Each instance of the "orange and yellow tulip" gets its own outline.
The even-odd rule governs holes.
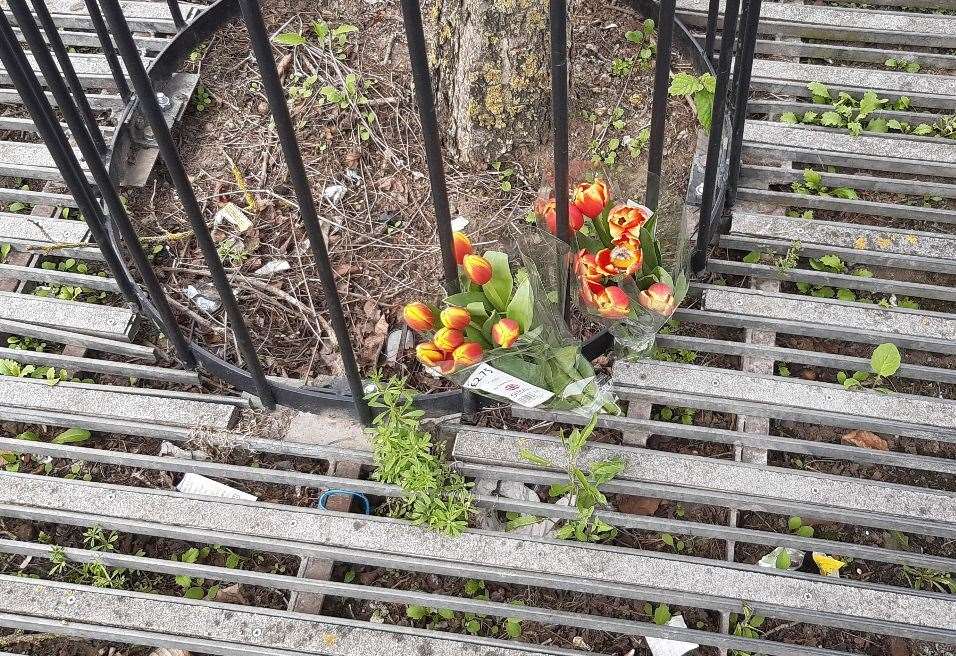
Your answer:
[[[409,327],[415,331],[424,332],[431,330],[434,325],[434,317],[430,308],[423,303],[418,302],[407,304],[403,309],[403,316],[404,320]]]
[[[474,283],[482,286],[491,280],[493,274],[493,270],[489,261],[483,257],[473,254],[468,254],[464,256],[462,265],[469,279]]]
[[[459,307],[449,307],[444,309],[440,313],[440,318],[441,322],[445,327],[458,330],[462,330],[469,325],[471,321],[471,317],[469,313],[465,308]]]
[[[638,301],[643,307],[652,312],[668,317],[675,311],[677,303],[673,295],[673,291],[671,287],[665,283],[658,282],[651,285],[645,290],[638,295]]]
[[[574,261],[574,270],[577,276],[583,280],[587,280],[596,282],[600,282],[606,274],[598,265],[595,256],[583,249],[576,254]]]
[[[453,351],[453,361],[458,366],[465,367],[474,365],[481,361],[483,354],[483,348],[476,342],[464,342]]]
[[[651,217],[653,213],[650,209],[642,205],[634,204],[619,204],[612,208],[608,215],[608,223],[611,236],[614,242],[625,240],[639,240],[640,229]]]
[[[540,214],[545,220],[548,229],[551,234],[557,234],[556,200],[553,197],[542,204],[539,210]],[[568,214],[569,226],[572,233],[580,230],[584,224],[584,216],[577,206],[569,202],[568,207]]]
[[[434,345],[446,353],[450,353],[464,342],[464,336],[462,332],[453,328],[442,327],[436,331],[433,339]]]
[[[446,359],[445,353],[432,342],[421,342],[416,347],[416,355],[420,362],[427,366],[432,367],[438,366],[439,363]]]
[[[453,244],[456,261],[459,265],[462,265],[465,256],[474,252],[470,239],[465,234],[455,230],[453,233]]]
[[[507,348],[513,345],[520,335],[521,330],[519,325],[515,320],[508,318],[502,318],[493,325],[491,332],[493,342],[500,347]]]
[[[598,269],[609,276],[614,276],[624,274],[630,275],[640,270],[642,263],[642,253],[639,242],[629,241],[623,241],[616,244],[611,248],[599,251],[595,257],[595,263]]]
[[[595,309],[602,317],[616,319],[626,317],[630,311],[630,300],[627,295],[620,287],[614,286],[605,287],[597,283],[585,281],[581,288],[581,296],[583,303]]]
[[[581,183],[575,187],[573,197],[573,203],[584,215],[592,219],[600,215],[610,200],[610,193],[606,184],[602,179],[598,178],[592,183]]]

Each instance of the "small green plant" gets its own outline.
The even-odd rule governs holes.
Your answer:
[[[213,102],[213,98],[205,87],[200,85],[196,87],[194,99],[194,105],[197,112],[203,112],[211,106]]]
[[[887,58],[884,63],[885,67],[892,70],[901,70],[910,73],[917,73],[921,70],[921,66],[918,61],[914,59],[898,58]]]
[[[653,358],[657,360],[668,362],[677,362],[687,364],[693,364],[697,360],[698,352],[685,349],[672,349],[655,347]]]
[[[179,585],[185,598],[214,600],[220,589],[220,585],[209,585],[205,579],[192,577],[185,575],[177,575],[174,581]],[[189,564],[194,564],[202,561],[208,557],[212,551],[212,546],[192,547],[181,553],[172,555],[171,560]]]
[[[695,413],[694,409],[686,407],[668,406],[663,406],[655,412],[652,418],[656,420],[675,423],[680,423],[686,425],[693,425]]]
[[[506,618],[501,622],[500,626],[496,623],[489,624],[487,615],[467,612],[459,614],[449,609],[434,609],[418,605],[413,605],[406,608],[406,616],[415,621],[423,622],[427,628],[433,628],[441,624],[449,624],[455,620],[459,620],[463,629],[474,636],[480,633],[484,630],[492,635],[497,636],[503,633],[514,640],[522,635],[522,622],[519,618],[511,617]],[[470,579],[465,582],[464,591],[466,596],[473,599],[488,601],[489,595],[484,581]],[[519,601],[512,601],[512,605],[524,605]]]
[[[7,243],[0,243],[0,264],[4,263],[9,255],[11,251],[11,245]]]
[[[102,303],[107,297],[107,293],[76,285],[69,285],[52,283],[39,285],[31,292],[36,296],[92,303]],[[42,269],[51,270],[103,277],[107,275],[105,271],[98,272],[94,274],[86,263],[72,258],[68,258],[60,261],[45,260],[41,264]]]
[[[916,590],[923,590],[956,594],[956,582],[950,573],[938,571],[926,568],[918,568],[907,565],[903,565],[903,572],[908,584]]]
[[[504,192],[510,192],[513,187],[513,180],[515,172],[513,168],[503,166],[502,161],[495,161],[491,163],[492,169],[496,171],[498,175],[500,189]]]
[[[765,621],[765,617],[755,614],[748,606],[743,606],[743,614],[732,614],[730,620],[732,630],[734,635],[740,637],[754,639],[760,638],[762,634],[760,630]],[[730,652],[735,656],[752,656],[751,652],[736,650]]]
[[[667,604],[659,604],[655,606],[648,602],[643,605],[644,614],[648,616],[655,624],[663,626],[668,624],[672,618],[672,614]]]
[[[801,537],[810,538],[814,537],[814,527],[804,524],[801,517],[797,516],[791,516],[788,520],[788,529],[791,533]]]
[[[839,371],[837,375],[837,381],[847,389],[858,390],[867,387],[883,393],[891,391],[882,384],[897,372],[901,364],[901,355],[899,350],[893,343],[884,343],[876,347],[872,353],[869,372],[857,371],[850,375],[843,371]]]
[[[54,545],[50,558],[51,566],[48,571],[49,577],[62,579],[72,583],[104,588],[123,589],[128,588],[129,569],[121,568],[108,568],[99,562],[85,563],[72,563],[67,559],[65,549]],[[105,533],[98,525],[84,531],[84,546],[87,550],[101,552],[115,552],[119,536],[116,532]],[[141,551],[138,555],[143,555]]]
[[[46,343],[34,338],[26,336],[10,335],[7,339],[7,344],[9,348],[16,350],[26,350],[43,353],[48,345]]]
[[[777,365],[777,374],[782,377],[791,377],[791,372],[787,363],[783,362],[779,362]]]
[[[218,244],[217,250],[220,259],[224,265],[234,267],[240,267],[248,258],[249,254],[241,240],[234,238],[227,238]]]
[[[568,435],[562,430],[559,436],[566,453],[566,462],[558,465],[526,449],[522,450],[520,454],[523,459],[537,465],[554,469],[565,469],[569,482],[550,485],[549,494],[553,499],[568,496],[573,500],[579,516],[563,524],[554,535],[560,539],[572,539],[583,542],[595,542],[613,538],[617,532],[615,528],[595,515],[596,510],[607,505],[607,499],[598,487],[610,481],[627,466],[623,459],[617,458],[593,462],[586,470],[578,466],[580,455],[597,422],[596,414],[584,428],[576,428]]]
[[[637,46],[638,50],[634,56],[622,58],[616,58],[612,60],[610,68],[612,75],[619,77],[628,77],[636,66],[643,68],[647,67],[656,54],[656,44],[653,39],[655,24],[652,19],[646,19],[639,30],[632,30],[625,33],[625,37],[628,42]]]
[[[823,197],[834,197],[846,199],[858,199],[858,195],[853,189],[846,187],[841,187],[831,188],[823,185],[822,174],[810,168],[806,168],[803,172],[803,182],[793,182],[791,186],[792,190],[796,193],[804,195],[811,195]]]
[[[635,62],[633,58],[615,58],[611,61],[610,70],[611,74],[616,77],[627,77],[632,73]]]
[[[711,126],[716,82],[716,78],[708,72],[698,77],[682,71],[673,77],[668,93],[672,96],[685,96],[692,100],[699,123],[704,130],[709,131]]]
[[[677,538],[669,533],[662,533],[660,536],[661,541],[676,553],[683,553],[686,548],[686,544],[684,540]]]
[[[422,428],[420,422],[424,412],[413,407],[415,390],[407,388],[405,378],[393,377],[386,382],[378,372],[372,375],[373,390],[367,395],[369,406],[383,410],[374,417],[370,433],[376,467],[373,479],[400,486],[405,491],[405,497],[397,502],[392,513],[451,536],[460,535],[467,527],[473,504],[470,485],[444,461],[442,447],[433,443],[431,434]]]
[[[788,249],[786,254],[782,256],[778,255],[774,257],[773,264],[778,270],[783,271],[795,268],[798,264],[800,253],[802,249],[802,244],[798,241],[793,243]]]
[[[349,35],[355,33],[359,32],[359,28],[355,25],[344,23],[332,28],[325,21],[320,21],[313,24],[312,28],[320,43],[325,47],[329,47],[338,59],[344,59],[349,41]]]

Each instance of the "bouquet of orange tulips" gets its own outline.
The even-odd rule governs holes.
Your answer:
[[[651,209],[632,201],[614,202],[608,184],[599,177],[592,182],[581,183],[573,189],[569,202],[569,224],[574,236],[575,251],[571,259],[581,305],[586,312],[607,324],[626,357],[638,357],[650,350],[657,333],[684,298],[688,288],[686,272],[687,259],[683,254],[683,243],[677,244],[679,255],[675,256],[668,271],[657,236],[657,219]],[[555,232],[554,199],[538,203],[538,213],[551,232]]]
[[[511,258],[504,252],[492,251],[476,254],[467,236],[457,231],[454,235],[455,252],[459,267],[462,292],[446,297],[441,308],[421,302],[409,303],[403,310],[405,323],[423,337],[416,347],[417,359],[433,373],[449,378],[464,388],[495,399],[526,406],[579,412],[590,415],[600,411],[615,414],[620,412],[608,387],[599,383],[590,362],[581,354],[580,343],[574,341],[549,298],[533,258],[521,251],[522,267],[513,272]]]

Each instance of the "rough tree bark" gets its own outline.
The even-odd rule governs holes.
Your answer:
[[[433,30],[431,60],[440,116],[447,133],[446,147],[461,162],[474,165],[485,165],[503,155],[527,148],[534,148],[548,139],[551,122],[548,0],[436,0],[431,14]]]

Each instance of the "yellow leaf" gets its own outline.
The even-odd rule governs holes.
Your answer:
[[[846,563],[822,553],[814,552],[812,554],[813,559],[821,574],[828,576],[838,575],[839,571]]]

